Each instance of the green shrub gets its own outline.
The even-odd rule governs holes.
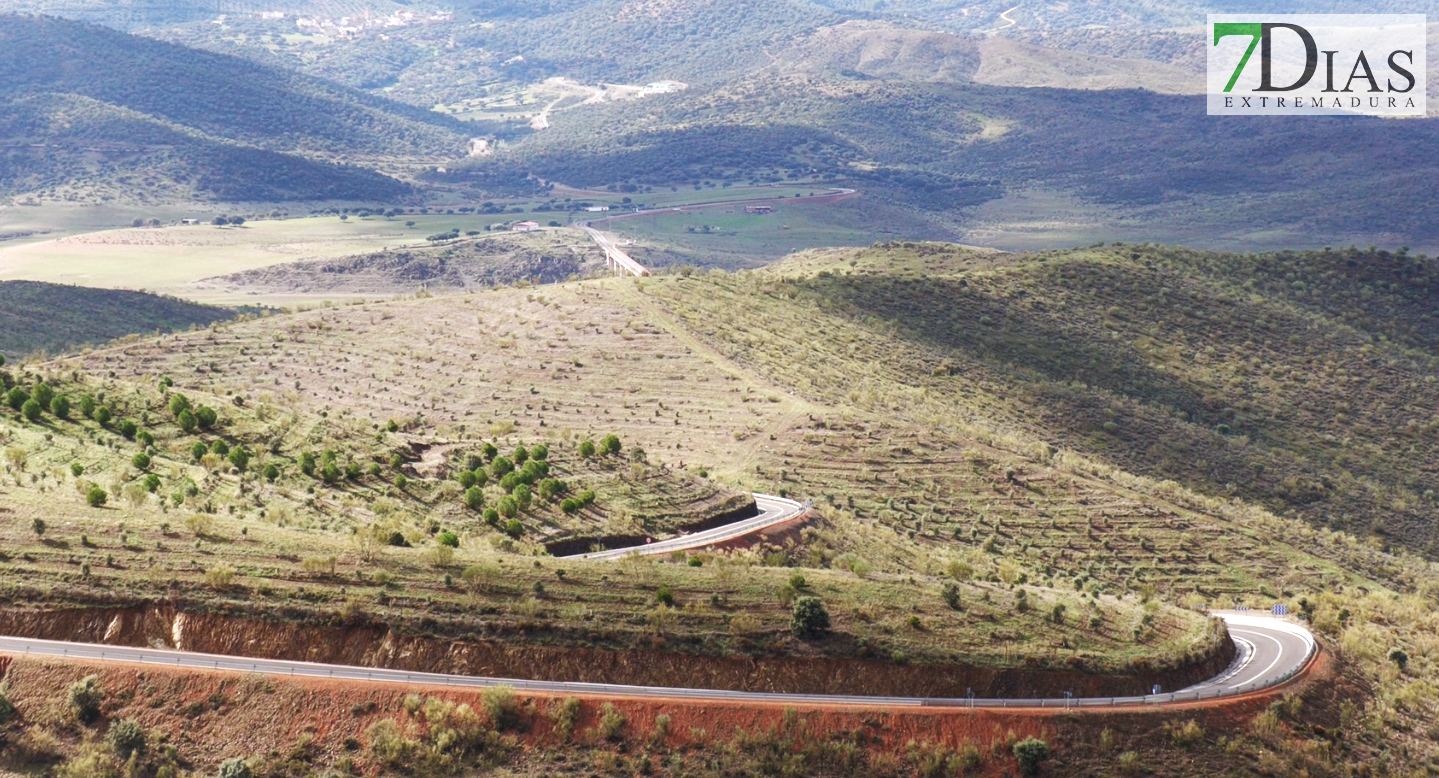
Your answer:
[[[71,464],[70,469],[71,472],[74,477],[78,478],[84,474],[85,470],[84,466],[77,462]]]
[[[194,414],[189,409],[184,409],[177,415],[177,423],[184,432],[188,434],[194,432],[198,426],[198,422]]]
[[[611,742],[620,742],[624,737],[623,732],[626,722],[625,716],[610,703],[606,702],[602,705],[600,718],[596,727],[597,733],[601,739]]]
[[[100,715],[104,697],[104,691],[99,682],[98,676],[90,675],[70,686],[67,693],[67,704],[69,708],[79,721],[85,724],[93,723]]]
[[[955,582],[950,581],[945,583],[942,589],[942,598],[949,607],[954,610],[960,610],[962,605],[960,588]]]
[[[42,408],[49,406],[54,397],[53,388],[42,382],[36,384],[31,391],[31,398],[35,400]]]
[[[548,501],[552,501],[558,495],[563,493],[566,489],[564,482],[557,479],[550,478],[539,482],[538,491],[541,497]]]
[[[278,479],[280,472],[278,467],[274,463],[268,463],[265,467],[262,472],[267,481],[273,482]]]
[[[1034,776],[1039,774],[1041,764],[1050,758],[1050,749],[1046,742],[1031,736],[1024,739],[1015,744],[1012,750],[1017,760],[1021,774],[1028,776]]]
[[[394,479],[394,485],[399,489],[405,489],[409,481],[403,473],[398,473]]]
[[[60,419],[68,419],[71,411],[71,406],[68,398],[62,395],[57,395],[50,401],[49,405],[51,413],[56,417]]]
[[[345,466],[344,470],[345,476],[348,480],[358,480],[362,474],[362,466],[356,462],[351,462]]]
[[[89,395],[82,395],[79,401],[79,407],[81,414],[84,418],[93,418],[96,411],[96,403],[93,397]]]
[[[316,468],[316,459],[313,453],[309,452],[302,452],[300,460],[300,468],[302,473],[308,477],[314,477]]]
[[[139,443],[144,446],[149,447],[153,446],[155,442],[154,436],[148,431],[142,429],[137,432],[136,438]]]
[[[522,445],[517,447],[513,455],[513,461],[517,466],[522,465],[529,459],[529,450]]]
[[[579,453],[582,458],[592,458],[596,453],[596,447],[593,441],[585,440],[579,445]]]
[[[186,396],[178,392],[171,395],[168,405],[170,412],[177,417],[184,412],[189,411],[191,407],[190,402]]]
[[[484,487],[488,484],[489,477],[485,470],[478,468],[472,472],[475,477],[475,486]]]
[[[131,461],[133,467],[138,470],[143,471],[147,471],[150,467],[152,463],[151,457],[142,452],[134,455]]]
[[[454,548],[458,548],[460,544],[458,536],[453,532],[448,530],[440,533],[437,537],[437,541],[440,545]]]
[[[530,489],[526,484],[517,484],[512,494],[520,510],[528,510],[532,501],[532,494]]]
[[[137,753],[143,754],[146,747],[146,736],[144,730],[136,721],[129,719],[112,721],[105,738],[106,743],[121,759],[129,759],[132,754]]]
[[[326,463],[321,472],[322,479],[328,484],[333,484],[341,480],[343,473],[335,462],[331,461]]]
[[[464,493],[464,497],[465,505],[472,510],[480,510],[484,505],[485,501],[483,492],[478,486],[470,486]]]
[[[215,778],[254,778],[254,774],[246,761],[240,758],[231,758],[221,764]]]
[[[484,511],[483,516],[485,523],[491,526],[495,526],[499,523],[500,516],[496,508],[489,508]]]
[[[218,422],[218,413],[211,408],[201,405],[194,411],[196,419],[201,429],[209,429],[215,426]]]
[[[501,498],[496,506],[501,516],[508,518],[512,518],[518,515],[519,509],[518,502],[511,496],[507,496]]]
[[[519,721],[519,705],[513,688],[506,686],[497,686],[484,689],[481,696],[482,705],[489,717],[494,728],[501,731],[515,727]]]
[[[533,447],[529,452],[531,459],[541,461],[546,461],[548,457],[548,447],[542,443]]]
[[[24,404],[31,399],[28,392],[17,386],[10,389],[5,396],[7,404],[13,409],[17,411],[21,410]]]
[[[142,479],[142,483],[148,493],[155,493],[161,484],[161,480],[159,476],[153,473],[149,473]]]
[[[810,596],[800,596],[795,599],[792,610],[791,631],[798,637],[813,637],[830,630],[830,617],[822,602],[818,597]]]
[[[118,424],[118,429],[120,433],[124,438],[133,440],[139,429],[137,424],[131,420],[125,419]]]
[[[622,448],[620,439],[615,434],[611,434],[604,437],[601,442],[600,447],[603,454],[611,456],[617,455],[621,452]]]
[[[524,530],[522,522],[517,519],[510,519],[505,524],[504,530],[506,534],[513,538],[517,539],[522,535]]]
[[[498,454],[498,450],[492,443],[486,443],[482,446],[481,453],[485,461],[491,461],[495,459]]]
[[[563,512],[567,514],[572,514],[579,510],[583,505],[577,500],[572,498],[567,498],[560,502],[560,507]]]
[[[660,585],[656,592],[655,598],[657,603],[672,607],[676,604],[672,588],[669,584],[665,583]]]
[[[230,452],[228,445],[222,440],[216,439],[210,446],[210,452],[222,457],[227,457]]]
[[[499,486],[507,493],[512,493],[516,486],[521,483],[519,475],[512,472],[504,475],[499,481]]]
[[[93,508],[99,508],[104,506],[108,501],[108,494],[106,490],[97,485],[92,484],[86,492],[86,500],[88,505]]]
[[[572,734],[573,728],[579,717],[581,708],[580,700],[576,698],[566,698],[554,702],[549,712],[549,716],[553,724],[553,733],[560,742],[567,742]]]
[[[595,492],[591,490],[584,490],[577,496],[582,505],[588,506],[594,503],[596,498]]]
[[[21,407],[21,414],[27,421],[36,422],[41,418],[42,412],[40,404],[35,399],[30,399],[25,401]]]
[[[476,480],[474,472],[466,470],[463,470],[458,473],[457,479],[463,489],[467,490],[475,486]]]

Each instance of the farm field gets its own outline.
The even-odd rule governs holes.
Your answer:
[[[244,295],[238,296],[194,283],[202,279],[299,260],[330,258],[426,244],[425,237],[436,232],[478,230],[503,221],[501,216],[468,214],[414,214],[392,219],[327,216],[249,221],[239,227],[217,227],[210,224],[105,230],[20,245],[0,246],[0,279],[25,279],[106,288],[141,289],[214,304],[285,303],[285,296],[263,299]],[[407,220],[416,222],[415,227],[406,227]]]

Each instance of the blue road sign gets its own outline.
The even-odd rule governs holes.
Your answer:
[[[1287,616],[1289,612],[1287,605],[1281,604],[1274,604],[1271,610],[1273,616]]]

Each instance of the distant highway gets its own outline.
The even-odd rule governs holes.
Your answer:
[[[1243,694],[1278,685],[1304,670],[1315,653],[1315,644],[1309,632],[1296,624],[1262,617],[1223,615],[1239,648],[1239,655],[1226,671],[1213,679],[1177,692],[1128,697],[1012,699],[899,697],[774,693],[480,677],[282,660],[256,659],[160,649],[0,637],[0,650],[11,655],[113,662],[264,675],[471,688],[506,686],[525,692],[555,694],[765,703],[891,707],[993,708],[1033,709],[1100,708],[1174,705]]]
[[[761,513],[754,517],[719,527],[640,546],[580,554],[565,558],[596,560],[612,560],[634,555],[657,555],[709,546],[744,536],[791,520],[804,512],[807,507],[796,501],[768,495],[754,494],[755,502]]]

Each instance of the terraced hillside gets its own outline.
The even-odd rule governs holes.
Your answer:
[[[1424,443],[1412,437],[1404,459],[1366,453],[1411,432],[1401,399],[1419,409],[1428,389],[1424,300],[1430,261],[1363,251],[1235,257],[1156,247],[1118,246],[1035,255],[995,255],[936,244],[892,244],[868,249],[809,252],[766,270],[734,274],[684,271],[638,280],[613,279],[320,310],[89,355],[75,364],[86,372],[138,377],[163,373],[221,396],[253,385],[256,375],[310,407],[382,424],[392,416],[455,437],[479,422],[564,442],[612,431],[646,452],[647,461],[751,489],[815,500],[823,518],[788,544],[756,552],[767,562],[939,586],[946,577],[1051,592],[1081,624],[1138,594],[1192,607],[1284,604],[1309,616],[1376,685],[1376,721],[1416,722],[1434,705],[1425,668],[1393,679],[1389,650],[1421,655],[1435,568],[1411,552],[1425,549]],[[1343,377],[1372,409],[1371,430],[1337,427],[1365,410],[1324,406],[1335,399],[1304,376],[1321,368]],[[858,606],[846,617],[881,628],[893,650],[922,653],[931,635],[909,629],[889,611]],[[992,635],[1003,657],[1022,651],[1042,663],[1072,637]],[[1365,367],[1384,369],[1381,380],[1347,381]],[[921,627],[945,614],[919,603]],[[1397,522],[1394,502],[1403,500],[1415,519]],[[1421,737],[1405,737],[1416,755],[1432,747]]]

